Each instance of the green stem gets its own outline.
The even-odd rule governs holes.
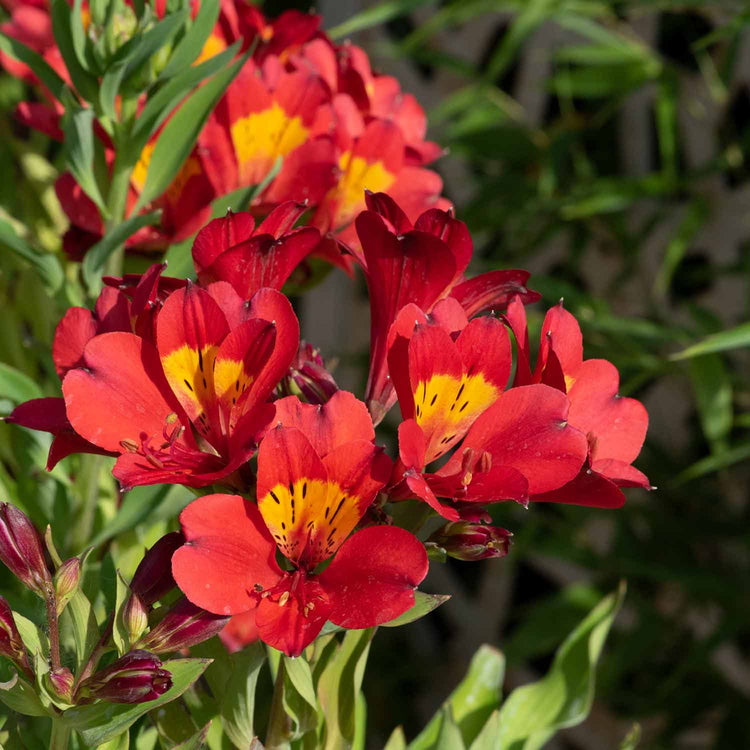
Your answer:
[[[93,673],[101,657],[107,649],[109,641],[112,635],[115,614],[113,612],[110,617],[107,625],[99,640],[93,649],[85,665],[76,678],[72,690],[74,701],[80,684]]]
[[[265,745],[266,750],[284,750],[289,747],[289,718],[284,711],[283,702],[283,695],[285,671],[285,661],[283,655],[280,659],[276,676]]]
[[[95,514],[99,498],[100,474],[106,463],[106,457],[93,454],[86,454],[81,456],[80,463],[80,469],[76,484],[79,490],[80,508],[77,520],[73,530],[71,541],[72,549],[76,552],[81,551],[91,537],[94,524]]]
[[[59,638],[59,628],[56,597],[51,583],[45,600],[49,632],[50,654],[50,660],[53,670],[58,670],[61,666]]]
[[[137,99],[131,98],[123,98],[115,143],[116,154],[112,172],[112,177],[106,203],[109,214],[105,227],[105,233],[109,233],[122,222],[125,217],[128,193],[132,173],[139,156],[132,154],[129,145],[129,141],[137,109]],[[105,266],[105,273],[109,275],[120,276],[123,270],[124,250],[123,244],[110,255]]]
[[[67,750],[71,733],[71,729],[61,721],[53,719],[49,747],[50,750]]]

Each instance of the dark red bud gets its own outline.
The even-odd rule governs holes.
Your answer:
[[[71,598],[77,592],[80,580],[80,561],[78,557],[73,557],[64,562],[57,571],[54,578],[54,582],[57,611],[58,615],[61,613]]]
[[[109,702],[131,704],[140,703],[156,699],[172,687],[171,673],[161,668],[162,662],[158,657],[144,650],[135,650],[126,654],[107,668],[96,673],[81,684],[77,695],[91,699],[99,699]]]
[[[283,395],[297,395],[300,399],[312,404],[324,404],[337,392],[338,387],[332,375],[326,368],[319,351],[304,341],[300,343],[297,354],[280,386]]]
[[[200,609],[182,596],[169,610],[162,620],[145,636],[141,640],[138,645],[154,653],[160,654],[172,652],[201,643],[219,633],[229,620],[229,616],[220,616]]]
[[[184,544],[184,538],[180,532],[171,532],[159,539],[145,554],[134,574],[130,587],[132,592],[138,596],[145,607],[149,607],[159,600],[176,586],[172,576],[171,559],[175,551]]]
[[[25,514],[14,506],[0,502],[0,559],[23,584],[46,600],[52,589],[52,579],[44,557],[43,545],[39,533]]]
[[[72,690],[75,680],[75,678],[70,669],[65,667],[61,667],[51,671],[48,676],[49,682],[57,696],[68,702],[72,702]]]
[[[5,656],[15,663],[23,673],[33,681],[33,673],[30,666],[23,641],[16,625],[11,608],[6,600],[0,595],[0,655]]]
[[[512,534],[507,530],[497,527],[463,521],[459,521],[447,524],[431,536],[428,541],[444,549],[449,556],[466,561],[474,561],[489,558],[503,557],[508,553],[511,542]]]

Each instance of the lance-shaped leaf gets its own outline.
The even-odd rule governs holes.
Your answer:
[[[97,206],[104,216],[108,213],[94,173],[94,161],[95,149],[93,125],[95,115],[92,109],[79,107],[74,101],[72,97],[65,97],[66,112],[63,121],[63,127],[65,138],[66,164],[78,184],[86,194]]]
[[[473,657],[467,674],[451,694],[445,703],[419,735],[409,746],[409,750],[426,750],[437,747],[442,735],[444,742],[455,735],[451,727],[443,728],[446,718],[457,726],[463,743],[467,746],[476,738],[490,715],[498,706],[502,695],[501,691],[505,667],[505,659],[502,653],[491,646],[482,645]]]
[[[178,173],[196,142],[199,134],[206,120],[220,98],[247,59],[249,52],[227,68],[220,71],[208,82],[199,88],[180,108],[165,126],[155,146],[149,166],[145,183],[134,212],[164,192]]]
[[[80,14],[75,18],[66,0],[52,0],[51,7],[52,26],[54,37],[63,59],[68,73],[75,88],[87,101],[94,101],[98,91],[98,83],[95,77],[85,69],[81,62],[83,58],[81,47],[81,40],[79,36],[74,37],[73,24],[80,23]]]
[[[204,0],[200,5],[198,12],[190,28],[180,41],[170,57],[169,61],[160,75],[160,80],[165,80],[191,66],[201,52],[206,42],[212,33],[220,12],[220,0]]]
[[[62,101],[64,92],[69,91],[64,81],[50,65],[36,52],[18,40],[10,36],[6,32],[0,31],[0,50],[15,59],[27,65],[58,101]]]
[[[611,625],[621,605],[625,592],[624,582],[617,591],[602,600],[567,638],[557,652],[549,673],[536,683],[520,687],[512,692],[501,708],[495,747],[499,750],[539,750],[557,729],[577,725],[588,715],[594,696],[595,668]]]
[[[7,246],[15,255],[24,259],[30,264],[41,279],[50,293],[57,292],[64,280],[64,275],[58,259],[54,255],[35,250],[19,238],[9,223],[0,219],[0,242]]]
[[[163,663],[163,668],[172,674],[172,688],[155,700],[133,705],[117,704],[101,702],[91,705],[77,707],[64,711],[63,718],[70,727],[78,732],[81,746],[85,748],[94,748],[122,734],[141,716],[179,697],[197,680],[210,664],[211,659],[175,659]]]
[[[408,624],[422,618],[450,599],[450,595],[436,594],[430,594],[420,591],[414,591],[415,605],[398,617],[388,622],[382,623],[383,627],[397,627]]]

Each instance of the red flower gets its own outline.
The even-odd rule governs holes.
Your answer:
[[[569,423],[587,436],[588,446],[587,463],[575,479],[558,490],[531,499],[538,501],[565,502],[602,507],[620,507],[626,500],[619,487],[634,487],[651,488],[647,477],[631,465],[640,452],[648,426],[648,413],[638,400],[618,396],[619,373],[613,364],[603,359],[584,360],[581,331],[575,318],[560,304],[547,312],[542,328],[540,352],[533,374],[530,367],[528,336],[525,311],[521,303],[514,299],[508,307],[507,318],[518,343],[518,362],[515,383],[543,382],[567,394],[570,404]]]
[[[226,217],[213,220],[199,232],[193,245],[192,254],[199,281],[205,286],[219,280],[229,282],[240,297],[250,299],[262,286],[280,290],[301,260],[314,249],[320,239],[319,231],[311,227],[291,229],[306,209],[306,205],[288,202],[276,207],[258,227],[249,213],[228,213]]]
[[[347,628],[367,628],[395,618],[414,604],[413,590],[427,573],[428,563],[423,545],[405,529],[375,525],[350,534],[390,475],[391,461],[372,442],[374,431],[365,406],[348,393],[339,390],[324,406],[305,405],[292,397],[276,402],[279,425],[264,437],[258,453],[258,507],[239,496],[217,495],[202,497],[184,509],[180,519],[187,542],[173,557],[173,573],[179,586],[194,604],[215,613],[234,615],[253,610],[261,640],[291,656],[297,656],[316,637],[326,620]],[[277,547],[294,568],[285,572],[276,563]],[[315,573],[316,566],[336,554],[330,565],[320,575]]]
[[[529,273],[516,270],[496,271],[465,282],[463,275],[472,255],[472,243],[466,226],[444,210],[433,209],[421,215],[413,225],[392,198],[384,194],[369,194],[366,199],[369,209],[357,216],[356,225],[363,251],[358,259],[365,271],[369,291],[371,314],[371,342],[370,367],[365,399],[377,424],[396,401],[396,396],[387,368],[388,332],[400,310],[411,302],[426,313],[430,313],[438,301],[449,296],[458,300],[467,318],[489,307],[504,309],[510,299],[518,294],[525,303],[535,301],[540,295],[525,288]]]
[[[541,384],[504,391],[511,372],[511,345],[503,322],[493,317],[481,317],[467,323],[461,321],[462,310],[456,300],[447,299],[436,305],[432,321],[413,304],[402,309],[389,334],[389,367],[398,396],[404,422],[399,426],[400,466],[393,479],[401,482],[393,490],[394,497],[418,496],[446,518],[458,520],[458,509],[439,503],[438,496],[464,502],[484,503],[510,499],[526,503],[531,495],[559,488],[577,474],[586,456],[585,436],[565,423],[569,403],[562,393]],[[463,440],[446,465],[434,474],[423,474],[424,468]],[[460,330],[454,341],[450,334]]]
[[[298,324],[288,300],[275,290],[261,289],[247,306],[228,284],[221,282],[211,285],[207,291],[192,285],[171,293],[156,319],[155,343],[134,334],[117,332],[95,336],[85,347],[82,367],[69,371],[62,384],[67,413],[74,431],[100,448],[120,454],[113,472],[125,488],[140,484],[175,482],[197,487],[210,484],[238,469],[253,454],[259,433],[272,416],[273,407],[265,402],[288,367],[298,347]]]
[[[123,290],[106,287],[100,294],[93,311],[79,307],[69,308],[56,328],[52,352],[56,371],[62,380],[71,369],[83,366],[85,347],[91,339],[100,334],[117,331],[136,332],[149,339],[153,339],[153,319],[163,298],[163,288],[175,289],[187,282],[160,277],[166,264],[155,264],[144,274],[133,279],[109,281],[118,285],[124,282]],[[52,433],[54,437],[48,456],[47,469],[51,470],[61,459],[73,453],[117,454],[93,444],[76,433],[68,419],[63,398],[41,398],[22,403],[5,420],[29,428]]]

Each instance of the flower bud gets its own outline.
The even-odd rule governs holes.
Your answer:
[[[327,402],[339,388],[331,374],[326,368],[319,351],[306,342],[301,341],[297,354],[280,386],[283,395],[296,395],[302,400],[314,404],[322,404]]]
[[[0,655],[5,656],[15,663],[24,673],[28,677],[33,681],[33,673],[30,666],[23,641],[16,625],[10,606],[4,598],[0,595]]]
[[[230,617],[213,614],[201,609],[190,602],[186,597],[182,597],[172,606],[164,617],[146,636],[142,638],[138,645],[143,648],[158,654],[173,652],[202,642],[218,634],[229,621]]]
[[[148,608],[170,591],[176,586],[172,574],[171,559],[175,551],[184,544],[184,538],[180,532],[171,532],[160,538],[145,554],[134,574],[130,587],[132,592],[137,595],[144,607]]]
[[[161,668],[162,662],[158,657],[143,650],[135,650],[126,654],[108,667],[99,671],[81,683],[78,694],[82,697],[92,699],[99,699],[109,702],[131,704],[140,703],[156,699],[172,687],[171,673]]]
[[[497,527],[463,521],[459,521],[447,524],[432,535],[428,541],[444,549],[450,557],[466,561],[472,561],[505,556],[509,550],[512,534],[507,530]]]
[[[41,537],[27,516],[17,508],[5,503],[0,503],[0,559],[21,582],[41,597],[46,598],[52,587],[51,575],[45,561]]]
[[[54,582],[57,610],[58,615],[62,612],[70,599],[74,595],[78,588],[80,580],[80,561],[78,557],[73,557],[64,562],[58,569],[54,578]]]
[[[137,594],[131,594],[123,609],[122,617],[124,625],[128,634],[128,642],[132,644],[138,640],[148,626],[148,609],[142,602],[140,598]]]
[[[47,675],[48,681],[56,695],[67,702],[72,704],[72,690],[75,680],[75,678],[71,670],[65,667],[61,667],[52,671]]]

